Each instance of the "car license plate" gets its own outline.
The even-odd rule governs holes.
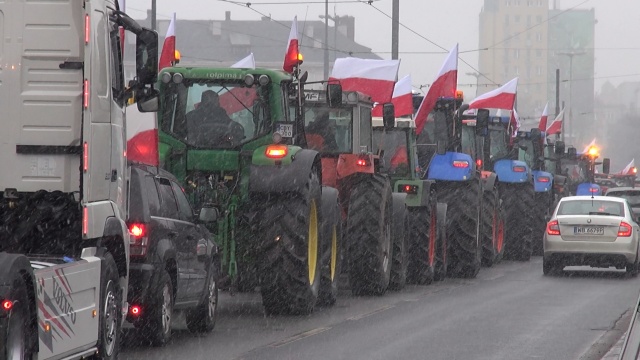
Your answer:
[[[603,235],[604,233],[604,226],[575,226],[574,229],[574,235]]]
[[[293,136],[293,124],[278,124],[277,132],[279,132],[282,136],[283,137],[289,138]]]

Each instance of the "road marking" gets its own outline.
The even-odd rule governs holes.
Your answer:
[[[314,329],[304,332],[298,334],[282,340],[276,342],[269,345],[269,347],[274,348],[280,347],[294,342],[300,340],[319,334],[330,329],[330,327],[322,327]]]
[[[346,320],[354,321],[362,319],[372,315],[374,315],[392,308],[396,306],[394,305],[387,305],[367,313],[362,314],[354,316],[354,317],[347,318]]]

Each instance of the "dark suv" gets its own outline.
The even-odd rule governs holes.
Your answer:
[[[195,332],[210,332],[215,325],[218,300],[218,249],[204,223],[215,221],[215,214],[205,207],[196,218],[183,191],[172,174],[157,168],[143,165],[130,165],[128,229],[130,234],[130,278],[128,292],[129,311],[126,319],[157,347],[163,345],[171,338],[171,328],[174,310],[185,310],[188,329]]]

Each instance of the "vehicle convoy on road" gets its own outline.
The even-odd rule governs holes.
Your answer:
[[[446,204],[438,204],[433,186],[434,181],[421,179],[422,174],[418,162],[416,130],[415,122],[411,118],[395,117],[395,126],[391,128],[385,128],[382,117],[373,117],[373,153],[383,150],[380,165],[380,172],[389,176],[393,184],[393,192],[407,194],[404,201],[408,209],[408,226],[406,230],[406,242],[402,248],[394,247],[394,259],[403,251],[406,267],[406,279],[409,284],[429,284],[434,280],[438,281],[445,280],[447,267],[446,258],[447,243],[446,238]],[[399,225],[395,221],[394,226]]]
[[[130,306],[126,319],[155,345],[165,345],[170,339],[175,311],[185,311],[187,328],[195,332],[209,332],[214,328],[217,315],[219,262],[216,245],[212,241],[212,235],[204,225],[213,222],[215,214],[212,208],[204,207],[197,219],[184,192],[172,175],[156,167],[133,163],[130,167],[129,213],[127,221],[131,239],[128,301]]]
[[[340,230],[337,222],[337,193],[321,185],[322,167],[319,152],[304,148],[303,126],[289,109],[289,98],[297,94],[291,89],[296,79],[282,71],[259,69],[170,67],[161,70],[159,86],[160,93],[159,138],[160,166],[176,176],[196,210],[212,206],[217,219],[211,228],[216,244],[220,245],[221,287],[248,292],[259,286],[265,311],[269,313],[310,313],[324,292],[332,293],[333,282],[324,280],[334,278],[338,251],[335,247]]]
[[[0,136],[2,169],[12,169],[0,173],[1,194],[0,207],[0,303],[0,359],[71,359],[95,356],[102,359],[114,359],[118,356],[121,326],[129,305],[126,301],[129,277],[129,233],[126,225],[128,172],[125,150],[125,102],[134,92],[141,111],[155,111],[153,86],[157,75],[157,33],[141,27],[119,9],[115,1],[88,0],[81,2],[32,2],[18,1],[0,4],[0,12],[9,22],[3,22],[4,36],[21,40],[3,42],[3,67],[9,63],[14,71],[0,70],[0,102],[5,126]],[[125,87],[119,27],[134,33],[137,45],[137,80]]]
[[[566,177],[566,185],[563,189],[562,196],[573,195],[602,195],[602,189],[595,179],[596,169],[596,165],[603,164],[603,173],[608,173],[610,160],[606,158],[601,162],[596,161],[599,156],[599,149],[594,145],[588,147],[587,151],[583,153],[578,153],[575,147],[567,147],[565,152],[565,143],[557,140],[554,144],[554,151],[551,153],[553,166],[550,170],[556,178],[560,175]]]

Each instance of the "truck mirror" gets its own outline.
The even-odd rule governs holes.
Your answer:
[[[542,136],[542,133],[540,129],[536,128],[532,128],[530,131],[530,135],[531,139],[533,142],[541,140]]]
[[[439,155],[444,155],[446,152],[446,142],[441,140],[438,140],[436,144],[436,153]]]
[[[159,98],[157,90],[155,90],[151,93],[143,96],[137,100],[137,107],[139,111],[143,113],[148,112],[157,112],[159,108]]]
[[[604,158],[602,164],[602,170],[604,174],[609,174],[610,172],[610,158]]]
[[[326,97],[329,107],[333,107],[340,106],[342,103],[342,86],[339,84],[328,84],[326,90]]]
[[[395,108],[393,103],[387,103],[383,104],[383,125],[385,129],[393,129],[395,125]]]
[[[564,154],[565,150],[565,143],[562,141],[559,140],[555,142],[554,151],[556,155],[560,155]]]
[[[218,220],[220,213],[219,215],[219,210],[215,207],[208,205],[206,205],[201,208],[199,215],[199,218],[200,222],[205,223],[212,223]]]
[[[488,132],[489,119],[489,115],[490,113],[488,109],[479,109],[477,110],[476,121],[476,134],[482,136],[486,136]]]
[[[577,151],[575,147],[570,147],[568,148],[567,149],[567,153],[570,159],[571,158],[576,158],[577,156]]]
[[[158,67],[158,36],[157,32],[145,28],[136,36],[136,74],[138,82],[142,85],[150,85],[155,83],[157,79]]]

